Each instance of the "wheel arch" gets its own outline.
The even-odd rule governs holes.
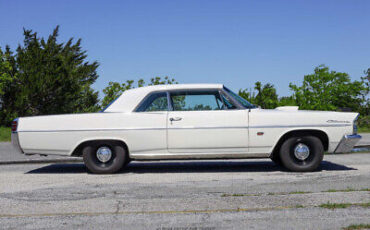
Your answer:
[[[279,152],[281,146],[284,142],[284,141],[293,136],[296,136],[301,135],[299,136],[305,135],[309,135],[314,136],[320,139],[323,145],[324,149],[324,151],[328,151],[329,145],[329,138],[327,133],[321,130],[315,129],[302,129],[298,130],[292,130],[287,132],[282,136],[280,138],[275,145],[272,152],[271,157],[272,157]]]
[[[120,139],[110,138],[106,139],[102,138],[99,138],[95,139],[91,139],[85,140],[76,145],[71,154],[71,156],[81,157],[83,148],[95,142],[102,142],[106,141],[113,142],[117,142],[121,144],[125,149],[128,157],[130,156],[129,154],[129,150],[128,146],[125,141],[124,141]]]

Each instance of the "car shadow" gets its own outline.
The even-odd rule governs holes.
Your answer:
[[[179,173],[214,173],[237,172],[275,172],[277,171],[288,172],[286,169],[268,160],[264,161],[223,161],[162,161],[152,162],[132,162],[125,167],[120,173]],[[53,164],[29,171],[27,174],[51,174],[86,173],[87,169],[84,164]],[[317,171],[340,171],[357,170],[357,169],[338,164],[328,161],[323,161]]]

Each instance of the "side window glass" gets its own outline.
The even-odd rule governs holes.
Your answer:
[[[167,111],[168,109],[168,105],[167,94],[164,92],[160,92],[162,93],[155,93],[151,95],[138,107],[136,111],[139,112],[146,112],[163,111]]]
[[[219,110],[223,109],[223,105],[221,100],[217,91],[213,91],[209,92],[179,92],[171,93],[171,98],[173,105],[174,110],[177,111],[189,111],[212,110]]]
[[[229,109],[237,109],[237,107],[231,103],[229,99],[224,96],[225,95],[221,94],[222,99],[224,103],[228,110]]]
[[[225,107],[221,98],[218,94],[216,97],[216,101],[218,105],[218,106],[221,110],[224,109],[225,109]]]

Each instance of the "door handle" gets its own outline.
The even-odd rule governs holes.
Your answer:
[[[172,121],[179,121],[183,119],[180,117],[172,117],[169,119],[172,123]]]

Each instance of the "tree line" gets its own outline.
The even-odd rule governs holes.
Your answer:
[[[12,120],[17,117],[22,116],[90,112],[96,112],[107,106],[110,102],[129,89],[148,85],[169,84],[177,84],[177,80],[166,77],[155,77],[146,82],[142,79],[136,80],[127,80],[123,83],[110,81],[108,86],[103,89],[103,95],[100,100],[98,92],[91,87],[98,78],[97,70],[99,63],[95,61],[91,62],[87,60],[87,52],[81,48],[81,38],[74,42],[73,37],[64,43],[57,41],[59,30],[58,25],[47,39],[39,37],[37,33],[30,30],[24,29],[24,40],[22,46],[20,43],[14,53],[7,45],[3,50],[0,46],[0,126],[9,126]],[[305,75],[301,85],[289,84],[292,95],[283,97],[278,96],[274,85],[267,83],[256,82],[254,88],[240,89],[238,94],[252,103],[268,109],[286,105],[298,105],[300,109],[317,110],[344,110],[361,112],[362,118],[361,122],[369,128],[370,105],[369,92],[370,68],[365,71],[360,81],[352,81],[348,74],[330,70],[327,66],[321,65],[314,69],[312,74]]]

